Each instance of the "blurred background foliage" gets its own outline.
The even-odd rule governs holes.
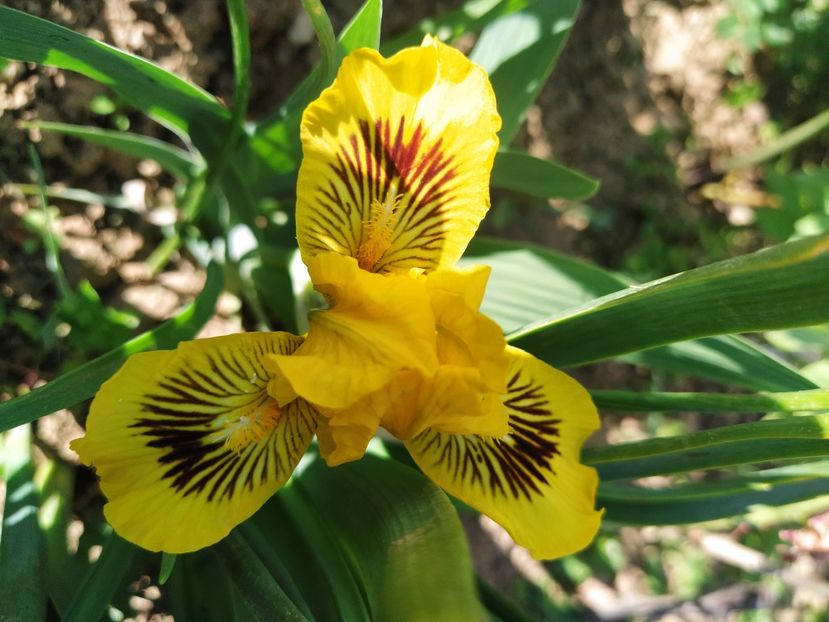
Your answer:
[[[566,198],[515,190],[508,170],[494,195],[484,232],[586,258],[625,280],[646,281],[829,229],[829,3],[825,0],[715,0],[705,1],[585,0],[558,62],[517,132],[516,146],[586,174],[581,180],[563,173],[573,189]],[[296,309],[272,294],[291,284],[296,259],[275,247],[292,239],[290,162],[261,189],[252,212],[198,194],[207,180],[203,162],[179,148],[147,157],[158,144],[144,143],[131,158],[106,149],[113,134],[81,135],[43,122],[68,122],[147,136],[180,145],[173,133],[153,123],[117,95],[74,73],[3,60],[0,81],[0,249],[0,394],[4,400],[28,392],[178,312],[205,285],[204,257],[223,255],[225,292],[201,336],[272,326],[274,316],[300,330],[307,291],[298,288]],[[576,556],[541,565],[513,547],[496,526],[461,509],[479,576],[478,588],[491,615],[507,620],[825,620],[829,614],[826,558],[829,502],[817,497],[783,508],[758,507],[743,516],[684,527],[607,523],[593,546]],[[33,477],[40,494],[47,566],[62,569],[45,586],[58,606],[85,620],[70,589],[103,549],[129,563],[119,574],[99,564],[90,593],[119,595],[106,603],[107,619],[156,619],[187,598],[192,619],[252,619],[244,591],[216,561],[222,550],[183,557],[165,571],[158,557],[134,553],[107,530],[91,471],[76,468],[65,444],[80,431],[73,414],[65,409],[40,420],[36,429],[34,462],[26,456],[31,438],[5,435],[3,478]],[[229,24],[221,2],[35,2],[16,0],[6,3],[148,58],[232,104],[235,100]],[[313,28],[296,2],[253,1],[248,3],[253,63],[249,115],[253,121],[290,119],[279,107],[319,59]],[[466,52],[495,2],[386,1],[382,38],[390,50],[418,39],[420,30],[454,33]],[[613,361],[580,369],[579,378],[593,389],[722,391],[720,384],[629,361]],[[700,412],[627,414],[608,409],[599,444],[684,435],[713,428],[711,416]],[[818,386],[829,386],[829,325],[768,332],[757,339]],[[277,497],[247,529],[247,542],[260,542],[268,516],[298,540],[314,542],[314,498],[301,504]],[[345,560],[307,562],[266,541],[264,563],[277,574],[287,568],[316,578],[340,573]],[[645,487],[718,482],[720,471],[646,477]],[[360,2],[328,3],[336,33],[346,26]],[[24,146],[31,140],[37,144],[49,206],[39,199],[37,168]],[[274,144],[290,155],[291,143],[275,126],[260,149]],[[176,222],[175,209],[198,204],[199,221]],[[362,602],[346,589],[336,597],[345,612]],[[757,421],[759,415],[729,413],[716,423]],[[257,154],[247,153],[234,162],[241,169],[255,169]],[[750,491],[769,485],[741,466]],[[60,552],[61,536],[68,527],[75,553]],[[158,572],[170,574],[169,588],[159,588]],[[205,592],[194,579],[225,588]],[[511,10],[531,3],[511,0]]]

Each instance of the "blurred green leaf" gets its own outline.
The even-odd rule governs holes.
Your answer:
[[[294,584],[313,613],[314,619],[322,622],[359,620],[370,619],[364,591],[350,568],[337,534],[329,528],[330,519],[317,511],[295,486],[296,472],[292,481],[267,502],[253,518],[258,532],[263,535],[269,544],[272,552],[289,571]],[[294,592],[290,585],[282,584],[285,592]]]
[[[382,0],[367,0],[340,33],[338,45],[341,57],[359,48],[365,47],[377,49],[380,42],[380,34],[383,6]]]
[[[293,282],[290,271],[291,261],[295,253],[295,249],[284,250],[274,247],[267,247],[262,249],[257,260],[251,261],[250,268],[250,275],[265,306],[272,316],[278,318],[280,322],[280,328],[297,333],[298,317],[293,289]]]
[[[213,547],[231,580],[236,587],[255,619],[264,622],[304,622],[308,619],[300,613],[268,571],[255,551],[251,548],[240,534],[234,531]]]
[[[144,112],[167,127],[191,139],[202,152],[211,153],[216,142],[215,135],[222,133],[230,117],[228,110],[209,94],[148,61],[127,53],[43,19],[6,7],[0,7],[0,56],[26,62],[38,63],[80,73],[111,88],[126,102]]]
[[[56,338],[55,331],[59,323],[67,323],[71,330],[66,337],[67,343],[83,351],[96,353],[105,351],[114,343],[122,343],[139,324],[138,316],[130,312],[120,311],[104,305],[98,294],[87,280],[81,280],[75,289],[68,292],[59,300],[50,319],[43,327],[43,341],[46,349],[51,349]]]
[[[53,231],[51,215],[46,196],[44,174],[38,152],[33,144],[28,144],[30,160],[35,171],[39,202],[43,219],[43,225],[39,232],[43,243],[46,267],[54,279],[61,298],[65,299],[72,294],[59,259],[59,246]]]
[[[325,8],[320,0],[301,0],[302,5],[313,27],[320,50],[320,62],[318,67],[314,69],[313,74],[318,82],[316,89],[318,93],[332,82],[339,64],[339,59],[337,43],[331,22]]]
[[[161,552],[161,561],[159,573],[159,585],[164,585],[168,580],[174,569],[177,558],[176,554]]]
[[[139,159],[148,159],[156,161],[163,169],[183,180],[189,179],[194,175],[198,160],[191,154],[184,150],[152,137],[118,131],[101,129],[93,126],[83,126],[63,123],[41,122],[28,122],[23,126],[37,128],[45,132],[53,132],[82,139]]]
[[[75,467],[59,460],[47,459],[38,467],[37,476],[42,501],[39,516],[40,525],[44,537],[47,563],[46,583],[49,597],[60,616],[65,612],[87,567],[86,563],[78,556],[69,554],[67,532],[71,513],[75,479]]]
[[[329,69],[320,64],[310,73],[282,105],[264,120],[257,124],[251,142],[252,147],[262,160],[262,174],[255,182],[262,193],[269,194],[294,191],[296,180],[295,171],[298,167],[301,154],[299,127],[302,113],[308,104],[317,97],[333,78],[334,74],[326,75]],[[376,47],[382,13],[382,0],[367,0],[340,34],[336,46],[336,58],[331,62],[335,73],[343,56],[360,47]],[[315,27],[325,28],[321,22]],[[274,175],[281,172],[284,176]],[[325,46],[330,47],[330,41]]]
[[[46,619],[46,571],[43,553],[43,538],[38,522],[40,499],[33,480],[34,474],[31,452],[32,439],[30,425],[23,425],[8,432],[3,440],[3,478],[6,482],[5,503],[0,544],[0,603],[3,603],[2,620],[10,622],[38,622]]]
[[[546,0],[537,0],[521,10],[500,17],[485,27],[470,55],[470,59],[484,68],[489,74],[496,96],[498,108],[503,123],[500,133],[501,143],[505,146],[511,143],[523,122],[526,111],[533,103],[550,75],[577,15],[580,5],[579,0],[560,0],[553,2]]]
[[[67,188],[60,186],[46,186],[45,193],[47,197],[89,204],[90,203],[99,203],[103,205],[117,209],[136,210],[136,206],[133,202],[122,195],[106,195],[78,188]],[[40,191],[38,186],[34,184],[26,184],[16,183],[15,186],[19,191],[26,195],[37,195]],[[26,212],[23,218],[25,223],[26,217],[33,212]]]
[[[813,498],[829,491],[829,464],[825,461],[764,470],[721,480],[684,484],[662,489],[645,488],[626,483],[608,482],[600,484],[597,499],[597,506],[605,508],[607,521],[641,525],[670,525],[691,523],[718,519],[745,513],[755,505],[778,506]]]
[[[628,287],[631,282],[597,267],[534,245],[488,239],[478,236],[470,245],[461,264],[486,264],[492,266],[492,273],[481,310],[499,323],[507,334],[550,315],[589,303],[596,298]],[[717,336],[690,342],[672,344],[651,350],[624,355],[621,360],[667,370],[672,373],[681,373],[756,390],[789,390],[810,389],[816,386],[783,363],[773,358],[745,339],[734,336]]]
[[[571,200],[584,200],[595,194],[599,186],[597,181],[568,168],[551,161],[539,159],[522,152],[506,150],[497,152],[492,172],[491,185],[496,188],[516,191],[540,198],[559,198]]]
[[[582,453],[583,460],[598,469],[602,481],[630,479],[655,475],[795,458],[824,457],[829,453],[829,414],[800,416],[728,426],[695,432],[679,436],[666,437],[596,448],[587,448]]]
[[[658,348],[621,355],[618,360],[635,364],[643,364],[655,369],[661,369],[671,373],[688,375],[712,380],[719,383],[760,391],[782,391],[811,389],[818,386],[773,354],[747,339],[732,335],[705,338],[666,345]]]
[[[509,600],[496,589],[478,575],[476,583],[482,604],[486,607],[488,612],[498,620],[505,622],[531,622],[535,620],[522,610],[521,606]]]
[[[780,202],[779,207],[754,210],[757,224],[763,233],[778,242],[784,241],[799,233],[803,235],[802,226],[811,218],[823,222],[822,231],[829,230],[829,168],[825,167],[782,172],[768,165],[763,173],[768,192],[778,197]]]
[[[674,342],[710,335],[765,330],[821,323],[829,320],[829,234],[788,243],[671,276],[606,296],[576,309],[519,330],[509,336],[511,343],[557,366],[568,367]]]
[[[215,263],[208,267],[208,277],[204,288],[195,301],[176,317],[112,350],[104,355],[56,378],[46,385],[14,399],[0,403],[0,431],[7,430],[62,408],[69,407],[92,396],[104,381],[110,377],[132,353],[154,348],[162,349],[174,347],[179,341],[192,338],[213,314],[216,301],[222,290],[222,271]]]
[[[829,126],[829,108],[808,120],[782,134],[770,142],[742,155],[724,159],[716,166],[716,170],[722,172],[743,168],[764,162],[782,153],[786,152],[819,135]]]
[[[235,589],[224,567],[212,547],[192,554],[180,555],[171,575],[168,585],[170,600],[170,606],[176,622],[250,622],[241,618],[236,608]]]
[[[718,412],[788,412],[829,410],[829,390],[815,389],[806,391],[749,394],[695,393],[676,392],[672,393],[643,393],[620,391],[592,390],[591,396],[598,407],[613,410],[647,412],[683,411]]]
[[[238,526],[237,530],[251,548],[256,551],[263,565],[303,616],[311,620],[316,619],[298,586],[301,577],[301,582],[306,583],[309,575],[303,571],[298,575],[296,566],[290,567],[283,554],[286,549],[298,550],[297,545],[302,539],[296,540],[298,534],[293,530],[277,529],[273,537],[267,538],[253,520],[249,520]],[[307,550],[300,550],[299,566],[308,568],[308,561]],[[308,595],[316,600],[320,595],[319,591],[315,590]],[[270,524],[267,533],[276,528],[275,524]],[[288,545],[280,547],[278,543]]]
[[[100,557],[88,571],[79,590],[74,597],[62,619],[63,622],[88,622],[100,619],[113,598],[135,555],[139,549],[134,545],[121,538],[114,532],[103,546]]]
[[[396,620],[403,611],[409,620],[476,620],[481,618],[481,607],[476,595],[472,567],[465,535],[454,509],[444,493],[419,472],[395,461],[367,454],[363,459],[331,469],[318,460],[308,465],[294,484],[311,504],[344,549],[349,564],[368,598],[372,620]]]
[[[466,33],[478,31],[496,19],[527,7],[534,0],[468,0],[460,8],[437,15],[425,18],[414,28],[394,39],[383,43],[381,49],[384,55],[388,56],[406,47],[419,46],[425,35],[430,34],[445,42],[451,42]]]

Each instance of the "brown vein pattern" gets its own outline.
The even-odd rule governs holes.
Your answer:
[[[432,460],[431,467],[440,470],[449,475],[452,482],[458,485],[470,485],[489,497],[506,497],[531,499],[533,495],[543,494],[539,487],[545,486],[555,475],[553,464],[555,456],[561,454],[558,448],[561,420],[555,417],[545,396],[541,384],[519,369],[509,381],[504,403],[509,413],[509,432],[506,437],[497,438],[474,435],[456,435],[427,430],[410,442],[410,448],[423,460]]]
[[[297,400],[283,408],[275,426],[262,439],[235,450],[227,446],[228,431],[240,417],[251,416],[270,399],[266,390],[270,375],[262,365],[262,358],[269,353],[291,354],[298,343],[264,336],[247,340],[243,346],[220,345],[183,360],[177,367],[166,373],[153,389],[144,394],[139,406],[144,416],[129,426],[146,441],[146,445],[163,451],[158,460],[171,487],[185,497],[192,494],[205,495],[208,502],[230,500],[244,489],[252,490],[268,481],[285,481],[312,439],[316,426],[316,415],[304,401]]]
[[[390,224],[390,247],[369,269],[378,272],[410,267],[434,268],[444,235],[447,218],[446,208],[456,190],[453,181],[457,174],[455,158],[447,153],[440,138],[431,143],[427,142],[423,125],[419,122],[409,133],[404,116],[395,121],[384,119],[359,121],[359,128],[339,150],[326,178],[318,183],[311,201],[308,224],[308,250],[314,253],[334,251],[344,253],[356,258],[360,256],[360,249],[370,242],[367,224],[374,218],[372,205],[382,205],[399,196]]]

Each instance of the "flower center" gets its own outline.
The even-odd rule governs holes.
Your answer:
[[[363,240],[358,250],[358,263],[362,269],[373,271],[377,263],[392,244],[393,231],[398,219],[398,209],[402,194],[397,194],[398,186],[398,180],[391,182],[385,199],[382,203],[376,199],[371,202],[369,219],[363,223],[364,227]]]
[[[269,397],[250,410],[248,414],[241,415],[238,419],[225,425],[225,446],[234,451],[240,451],[252,443],[257,443],[267,436],[276,425],[280,415],[280,409],[275,400]]]

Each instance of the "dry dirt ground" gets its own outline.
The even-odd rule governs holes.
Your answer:
[[[601,191],[585,205],[556,202],[544,206],[512,197],[494,197],[510,203],[511,215],[485,225],[488,231],[550,246],[619,269],[627,252],[660,235],[663,244],[695,247],[695,228],[676,224],[707,220],[715,223],[746,217],[739,205],[726,208],[701,198],[699,187],[714,177],[712,169],[720,157],[745,151],[757,143],[758,129],[768,118],[762,102],[738,109],[722,105],[728,59],[741,50],[715,37],[715,24],[728,8],[722,1],[662,0],[584,0],[583,9],[554,73],[535,106],[519,140],[535,155],[552,158],[601,180]],[[89,104],[104,90],[86,78],[51,69],[11,62],[0,74],[0,181],[6,182],[0,191],[0,289],[6,309],[19,308],[45,315],[57,293],[33,234],[23,221],[31,206],[13,182],[32,183],[26,144],[37,143],[47,183],[87,189],[104,195],[125,194],[133,202],[132,210],[112,210],[99,205],[57,201],[61,260],[72,284],[86,277],[109,305],[138,311],[145,326],[170,316],[199,290],[204,276],[186,257],[177,257],[159,278],[148,279],[142,263],[160,240],[155,224],[169,217],[172,181],[151,162],[138,162],[77,140],[20,128],[20,121],[47,120],[111,127],[116,116],[93,113]],[[46,18],[145,57],[226,99],[232,91],[229,36],[221,0],[62,0],[11,0],[8,5]],[[510,544],[494,524],[466,519],[478,568],[491,582],[508,591],[515,587],[516,570],[554,600],[576,599],[598,620],[623,619],[628,616],[667,621],[732,619],[730,612],[757,597],[746,585],[693,602],[649,595],[637,552],[677,533],[628,529],[621,534],[632,563],[609,584],[589,580],[568,596],[528,554]],[[292,90],[318,57],[312,31],[297,2],[285,0],[248,0],[253,56],[252,118],[265,116]],[[0,331],[0,400],[44,382],[64,365],[60,349],[44,358],[30,338],[6,324]],[[384,36],[395,35],[421,18],[457,6],[459,2],[386,1]],[[66,411],[40,424],[40,439],[71,460],[65,444],[79,429]],[[238,301],[226,297],[204,335],[243,330]],[[635,382],[636,370],[608,365],[592,373],[595,386]],[[129,122],[129,130],[170,139],[163,129],[130,110],[118,110]],[[355,0],[327,2],[335,27],[345,23],[359,3]],[[621,436],[641,433],[636,422],[615,420]],[[778,620],[797,620],[798,610],[780,611]],[[660,275],[679,268],[668,265],[652,267]],[[701,263],[711,259],[700,254],[690,259]],[[700,548],[708,534],[694,535]]]

